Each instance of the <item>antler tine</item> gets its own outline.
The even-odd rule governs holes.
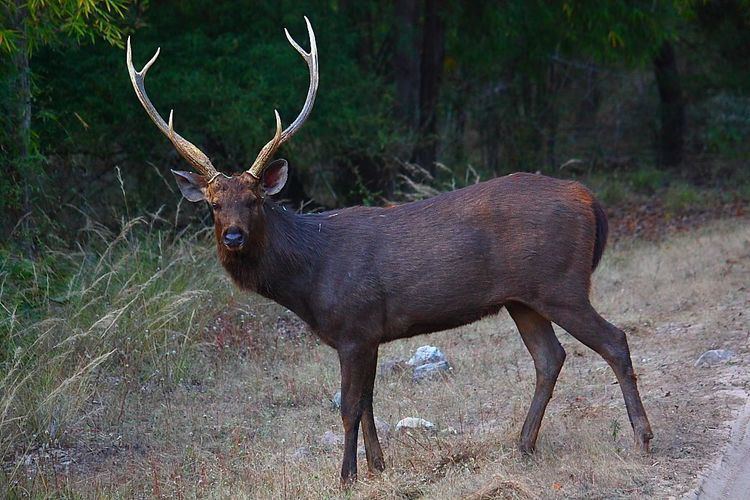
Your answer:
[[[302,48],[291,36],[285,27],[284,31],[289,42],[307,63],[310,75],[310,82],[306,100],[301,111],[292,124],[281,132],[277,114],[277,135],[262,149],[257,158],[248,172],[255,177],[259,179],[268,161],[272,158],[278,148],[295,134],[304,123],[311,113],[316,96],[319,82],[318,55],[315,35],[309,19],[305,16],[304,18],[307,26],[311,49],[309,53],[305,52]]]
[[[318,55],[315,35],[308,17],[304,16],[305,21],[307,26],[311,49],[309,53],[305,52],[301,47],[291,36],[285,27],[285,34],[289,42],[302,57],[309,67],[310,79],[309,87],[305,103],[300,113],[290,126],[285,129],[282,134],[281,143],[285,142],[295,134],[304,123],[311,112],[316,97],[319,80]]]
[[[276,121],[276,131],[274,136],[261,150],[251,168],[246,171],[258,180],[262,174],[265,167],[280,145],[282,133],[281,122],[280,116],[277,110],[274,110]]]
[[[140,72],[136,71],[132,62],[132,53],[130,41],[130,36],[127,40],[126,57],[127,67],[134,90],[140,102],[149,116],[163,134],[167,136],[181,156],[203,175],[214,179],[218,172],[204,153],[194,145],[173,131],[173,114],[171,110],[168,125],[155,108],[148,97],[145,88],[144,80],[149,69],[154,64],[160,53],[160,47]]]

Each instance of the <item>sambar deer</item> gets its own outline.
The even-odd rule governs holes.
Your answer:
[[[261,294],[297,313],[325,343],[338,350],[341,374],[341,413],[345,435],[341,480],[345,484],[357,478],[357,434],[361,423],[369,471],[383,471],[385,464],[373,419],[373,392],[379,345],[397,339],[458,327],[507,309],[533,359],[536,372],[536,388],[520,436],[519,447],[524,453],[533,451],[541,421],[566,356],[552,328],[553,321],[607,360],[619,381],[637,446],[646,452],[653,435],[637,387],[625,333],[602,318],[589,302],[590,278],[604,251],[608,233],[605,213],[590,191],[577,182],[521,173],[493,179],[427,199],[386,208],[355,207],[315,214],[295,214],[270,199],[286,184],[288,164],[284,159],[270,161],[280,146],[296,133],[312,111],[319,80],[316,40],[306,17],[311,49],[306,53],[285,30],[286,36],[309,66],[310,83],[305,104],[295,121],[284,131],[277,111],[275,136],[262,148],[250,169],[228,176],[216,170],[205,153],[173,131],[172,111],[166,123],[147,97],[143,80],[160,51],[139,72],[134,69],[128,40],[127,65],[136,95],[155,124],[199,173],[172,171],[183,196],[192,202],[207,201],[213,212],[218,258],[237,286]]]

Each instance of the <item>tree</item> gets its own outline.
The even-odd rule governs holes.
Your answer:
[[[682,25],[693,16],[693,0],[673,0],[660,2],[610,2],[606,4],[590,3],[586,1],[567,2],[564,7],[568,22],[580,30],[573,41],[584,42],[580,47],[589,51],[595,58],[605,60],[618,60],[635,67],[652,65],[660,99],[660,124],[657,145],[657,160],[659,164],[672,167],[682,162],[685,127],[685,107],[679,70],[673,41],[677,40]],[[599,41],[591,39],[594,43],[586,42],[585,29],[598,34]],[[598,26],[605,29],[591,29]]]
[[[671,167],[681,164],[683,154],[685,119],[685,108],[679,71],[678,71],[674,47],[670,42],[665,40],[654,59],[654,71],[660,98],[660,117],[661,125],[659,135],[657,157],[660,164]]]
[[[419,31],[419,2],[415,0],[396,0],[395,5],[395,47],[392,59],[393,65],[393,76],[395,84],[395,112],[397,116],[407,129],[413,129],[417,127],[420,76],[418,35]]]
[[[32,171],[38,173],[38,152],[32,141],[32,108],[31,57],[41,47],[59,45],[65,41],[101,38],[112,44],[121,45],[122,30],[121,25],[129,0],[68,0],[44,1],[0,0],[0,51],[10,56],[10,101],[8,105],[10,118],[9,145],[4,153],[10,166],[10,191],[15,195],[6,198],[4,208],[9,209],[21,223],[22,238],[28,254],[34,255],[34,239],[33,204],[31,187]]]
[[[437,109],[445,52],[445,9],[444,0],[425,0],[423,18],[423,36],[420,69],[419,120],[419,136],[417,150],[414,155],[417,162],[434,174],[437,154]]]

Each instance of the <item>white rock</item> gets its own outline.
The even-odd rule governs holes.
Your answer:
[[[332,409],[336,410],[341,408],[341,398],[342,398],[340,389],[334,395],[332,399],[330,400],[331,402]]]
[[[413,417],[408,417],[399,421],[396,425],[396,432],[405,432],[409,430],[424,430],[432,432],[436,430],[435,424],[421,418]]]
[[[422,381],[433,377],[441,373],[452,369],[447,361],[439,361],[441,362],[428,363],[414,368],[413,375],[413,380],[416,382]]]
[[[699,357],[695,363],[695,367],[705,367],[714,365],[725,362],[734,357],[734,353],[732,351],[723,349],[717,349],[715,350],[710,350],[705,352]]]
[[[411,366],[416,367],[431,363],[447,362],[445,354],[437,347],[426,345],[418,348],[414,354],[407,363]]]

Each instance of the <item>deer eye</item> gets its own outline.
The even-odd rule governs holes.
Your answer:
[[[213,202],[212,201],[211,206],[214,211],[217,211],[221,209],[221,205],[219,203]]]

